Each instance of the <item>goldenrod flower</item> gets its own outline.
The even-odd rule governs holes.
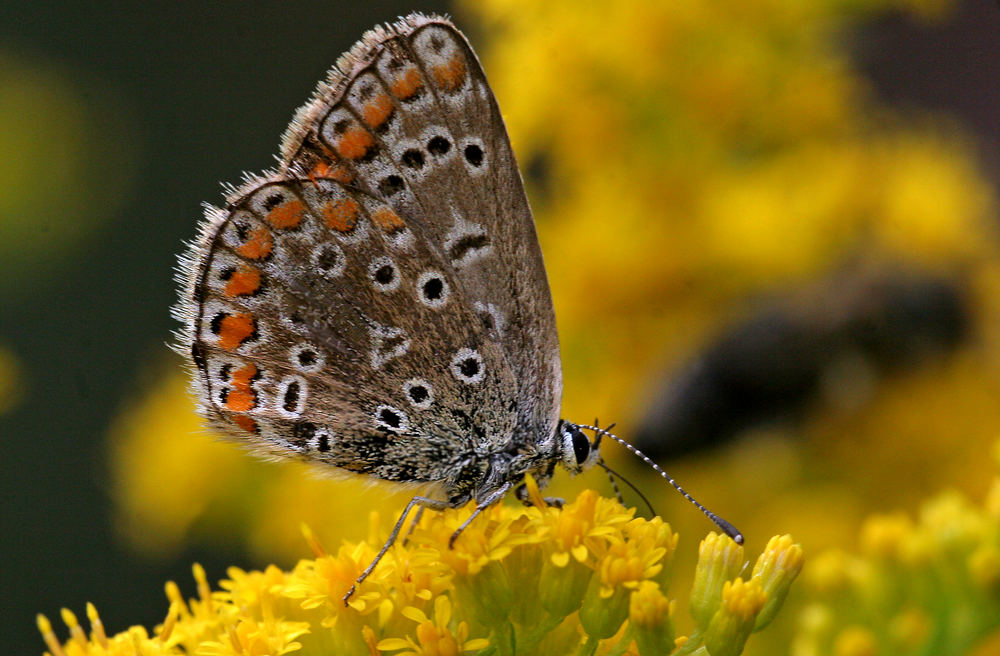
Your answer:
[[[699,548],[699,558],[691,594],[691,612],[697,623],[699,628],[704,629],[712,618],[719,606],[725,584],[736,577],[743,565],[743,547],[726,536],[712,532],[702,541]]]
[[[197,595],[186,602],[174,582],[166,585],[169,607],[163,624],[151,633],[139,626],[108,637],[94,607],[87,605],[92,634],[88,637],[71,611],[61,612],[70,638],[61,644],[44,615],[37,622],[51,656],[115,656],[119,654],[221,656],[278,656],[282,654],[357,656],[450,656],[478,652],[487,654],[597,652],[598,648],[643,656],[666,654],[675,648],[673,614],[676,602],[668,597],[664,571],[677,545],[677,535],[661,520],[634,518],[635,511],[587,490],[562,509],[542,505],[525,508],[497,505],[476,518],[450,549],[447,544],[456,527],[469,516],[472,508],[427,514],[406,541],[398,540],[345,606],[342,598],[377,551],[369,542],[344,543],[334,555],[308,529],[304,533],[315,558],[301,560],[290,572],[271,565],[258,572],[232,567],[213,593],[203,567],[193,566]],[[706,631],[678,642],[685,653],[710,648],[725,656],[739,654],[765,602],[764,586],[773,591],[778,606],[802,556],[787,536],[773,539],[748,583],[738,579],[721,581],[714,609],[707,594],[698,604],[713,617]],[[715,575],[729,574],[734,552],[710,535],[699,568],[715,572],[702,586],[715,587]]]
[[[735,656],[741,653],[747,639],[753,630],[757,616],[767,600],[767,596],[757,580],[743,581],[740,577],[724,583],[721,595],[721,605],[714,614],[705,632],[705,645],[711,656]]]
[[[377,649],[381,651],[393,651],[404,649],[409,649],[395,656],[454,656],[463,652],[479,650],[487,646],[489,641],[481,638],[468,640],[468,624],[463,621],[458,624],[457,632],[453,635],[449,627],[451,616],[451,606],[447,597],[442,596],[435,599],[434,606],[434,620],[430,620],[420,609],[411,606],[402,610],[403,615],[418,623],[416,630],[417,641],[408,636],[404,639],[398,638],[388,638],[378,642]]]
[[[816,557],[805,576],[813,602],[806,609],[791,653],[796,656],[866,656],[878,653],[961,655],[1000,627],[1000,526],[993,508],[999,477],[981,506],[954,492],[947,492],[925,503],[916,521],[903,513],[873,516],[865,521],[861,530],[860,556],[834,550]]]
[[[676,603],[668,599],[663,593],[656,582],[644,580],[630,596],[629,619],[640,654],[669,654],[674,648],[674,629],[672,617]]]
[[[789,535],[772,537],[752,570],[751,579],[759,584],[767,600],[763,608],[756,617],[755,630],[760,630],[772,621],[777,612],[783,604],[792,583],[801,570],[804,562],[803,552],[801,545],[794,543]]]

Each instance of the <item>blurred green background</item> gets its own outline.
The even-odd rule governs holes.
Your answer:
[[[452,12],[480,54],[505,114],[534,206],[560,324],[566,382],[564,415],[577,421],[616,421],[702,501],[743,529],[754,552],[774,533],[792,532],[811,554],[826,546],[852,547],[866,513],[910,509],[938,489],[955,486],[979,497],[997,467],[992,445],[1000,433],[997,324],[1000,274],[996,236],[1000,85],[1000,8],[984,0],[950,4],[928,1],[520,3],[493,0],[459,5],[389,2],[59,4],[8,3],[0,9],[0,398],[3,627],[10,653],[42,652],[33,614],[94,601],[110,631],[163,619],[163,580],[187,581],[195,559],[217,580],[228,566],[288,565],[308,553],[296,527],[305,519],[327,544],[366,534],[368,506],[392,516],[403,497],[310,479],[301,467],[261,465],[198,431],[177,358],[168,352],[175,256],[194,234],[202,201],[220,202],[220,183],[271,165],[281,131],[333,61],[372,25],[415,10]],[[608,452],[683,536],[678,557],[691,561],[708,524],[651,475],[618,453]],[[583,483],[609,493],[599,474],[557,483],[555,492],[569,495]]]

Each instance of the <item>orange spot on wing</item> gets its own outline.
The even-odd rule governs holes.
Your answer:
[[[353,174],[345,167],[339,164],[333,164],[321,161],[314,166],[309,175],[310,179],[315,182],[316,178],[328,178],[333,179],[344,184],[350,183],[354,178]]]
[[[405,222],[391,209],[387,207],[382,207],[371,214],[372,221],[381,229],[385,232],[391,234],[403,230],[406,226]]]
[[[314,166],[310,172],[310,178],[320,178],[327,177],[332,167],[329,162],[319,161]]]
[[[237,412],[245,412],[256,406],[256,394],[252,388],[252,383],[259,370],[253,363],[248,363],[231,374],[231,389],[227,395],[225,404],[228,409]]]
[[[258,291],[260,287],[261,277],[260,271],[253,267],[245,266],[232,275],[227,282],[224,292],[228,297],[243,296],[250,295]]]
[[[296,227],[301,223],[305,209],[304,204],[298,200],[292,200],[281,204],[269,211],[266,217],[267,221],[276,228],[280,229]]]
[[[271,234],[267,228],[263,227],[257,227],[250,235],[246,242],[237,248],[236,252],[242,256],[254,260],[266,258],[271,253],[273,246],[273,240]]]
[[[373,99],[362,108],[362,117],[365,123],[372,128],[376,128],[382,125],[391,115],[394,109],[393,104],[388,95],[381,93]]]
[[[433,67],[434,78],[437,86],[446,91],[451,92],[456,90],[461,86],[465,76],[465,63],[464,59],[461,55],[456,54],[445,64],[437,65]]]
[[[404,100],[410,98],[416,94],[419,89],[423,86],[423,82],[416,67],[411,66],[394,80],[391,87],[391,91],[396,97]]]
[[[359,159],[365,156],[374,144],[374,138],[369,132],[361,128],[349,128],[339,138],[336,145],[337,153],[342,157],[348,159]]]
[[[231,418],[234,423],[244,430],[251,433],[258,433],[258,428],[256,422],[246,415],[233,415]]]
[[[321,209],[327,226],[332,229],[341,232],[348,232],[354,228],[356,224],[360,207],[357,201],[351,198],[346,198],[338,201],[329,201],[323,204]]]
[[[255,324],[252,315],[249,313],[230,314],[223,317],[219,325],[219,334],[218,347],[228,350],[233,350],[242,344],[242,342],[252,335],[255,330]]]

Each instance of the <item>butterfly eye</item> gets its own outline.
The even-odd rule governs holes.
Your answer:
[[[590,454],[591,445],[589,440],[582,432],[574,428],[572,438],[572,443],[575,457],[578,465],[582,465],[586,461]]]

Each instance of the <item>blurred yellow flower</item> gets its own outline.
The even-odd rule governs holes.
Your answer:
[[[0,47],[0,136],[0,248],[0,287],[7,294],[20,294],[38,287],[23,284],[26,275],[37,281],[53,275],[70,260],[65,254],[95,234],[101,224],[113,219],[130,195],[139,168],[136,164],[139,125],[133,108],[109,82],[80,67],[75,68],[56,61],[46,61],[28,50],[17,51],[14,40],[7,40]],[[107,116],[114,116],[114,130],[107,129]],[[58,179],[58,193],[52,193],[53,180]]]
[[[862,525],[860,556],[833,550],[817,556],[805,577],[807,592],[813,603],[805,610],[791,654],[805,656],[865,656],[878,653],[957,655],[970,653],[971,647],[1000,629],[1000,525],[990,510],[990,498],[978,506],[956,492],[946,492],[924,503],[916,521],[902,513],[872,516]]]

